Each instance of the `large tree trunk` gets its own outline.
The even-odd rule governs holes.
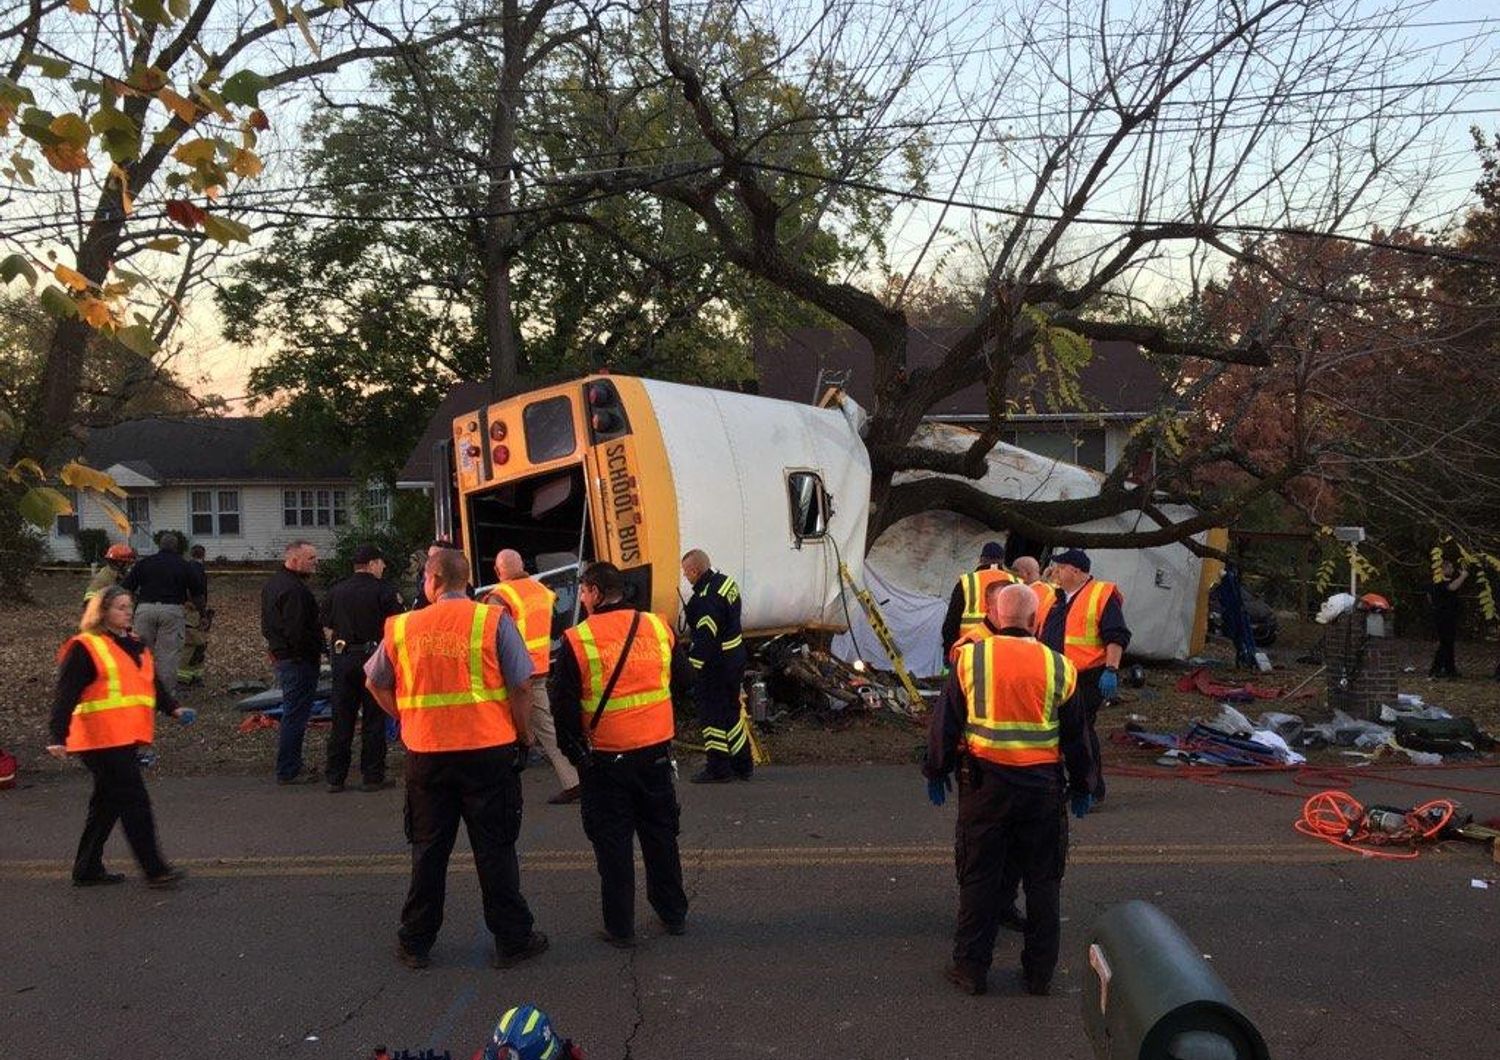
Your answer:
[[[21,428],[13,458],[30,457],[44,464],[53,456],[75,422],[75,412],[87,351],[95,331],[87,322],[76,316],[62,319],[53,331],[39,380],[22,413]],[[119,246],[122,220],[117,211],[101,203],[77,257],[77,271],[94,283],[102,284],[107,277],[110,263]]]
[[[508,250],[493,252],[494,261],[488,266],[485,281],[485,326],[490,359],[490,386],[492,399],[497,400],[514,394],[517,390],[519,374],[519,353],[511,297],[510,257]]]

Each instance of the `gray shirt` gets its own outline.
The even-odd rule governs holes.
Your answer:
[[[508,688],[518,688],[524,685],[531,676],[534,668],[530,655],[515,623],[509,614],[502,611],[495,638],[495,648],[502,675]],[[384,638],[375,652],[365,664],[365,672],[369,686],[385,690],[395,689],[395,673],[389,640]],[[463,591],[445,593],[440,599],[469,599]]]

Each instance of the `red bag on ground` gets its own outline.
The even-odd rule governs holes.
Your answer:
[[[18,769],[17,757],[0,747],[0,790],[15,788]]]

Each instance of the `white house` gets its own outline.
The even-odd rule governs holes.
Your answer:
[[[335,453],[311,467],[295,466],[268,450],[262,420],[257,417],[136,420],[91,432],[81,457],[86,463],[109,473],[128,494],[123,504],[132,525],[129,541],[139,552],[151,552],[154,531],[179,530],[205,549],[208,560],[267,561],[278,559],[286,543],[302,537],[323,548],[331,546],[337,530],[358,520],[362,510],[379,522],[389,518],[389,497],[383,487],[369,489],[351,474],[349,456]],[[56,518],[47,540],[54,559],[65,561],[80,559],[74,534],[81,528],[104,528],[114,543],[124,538],[92,497],[72,494],[76,515]]]

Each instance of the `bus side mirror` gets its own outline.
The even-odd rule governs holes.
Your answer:
[[[1108,1060],[1269,1060],[1268,1048],[1261,1035],[1185,933],[1157,907],[1142,901],[1130,901],[1109,909],[1094,926],[1084,954],[1083,1017],[1095,1057]]]

